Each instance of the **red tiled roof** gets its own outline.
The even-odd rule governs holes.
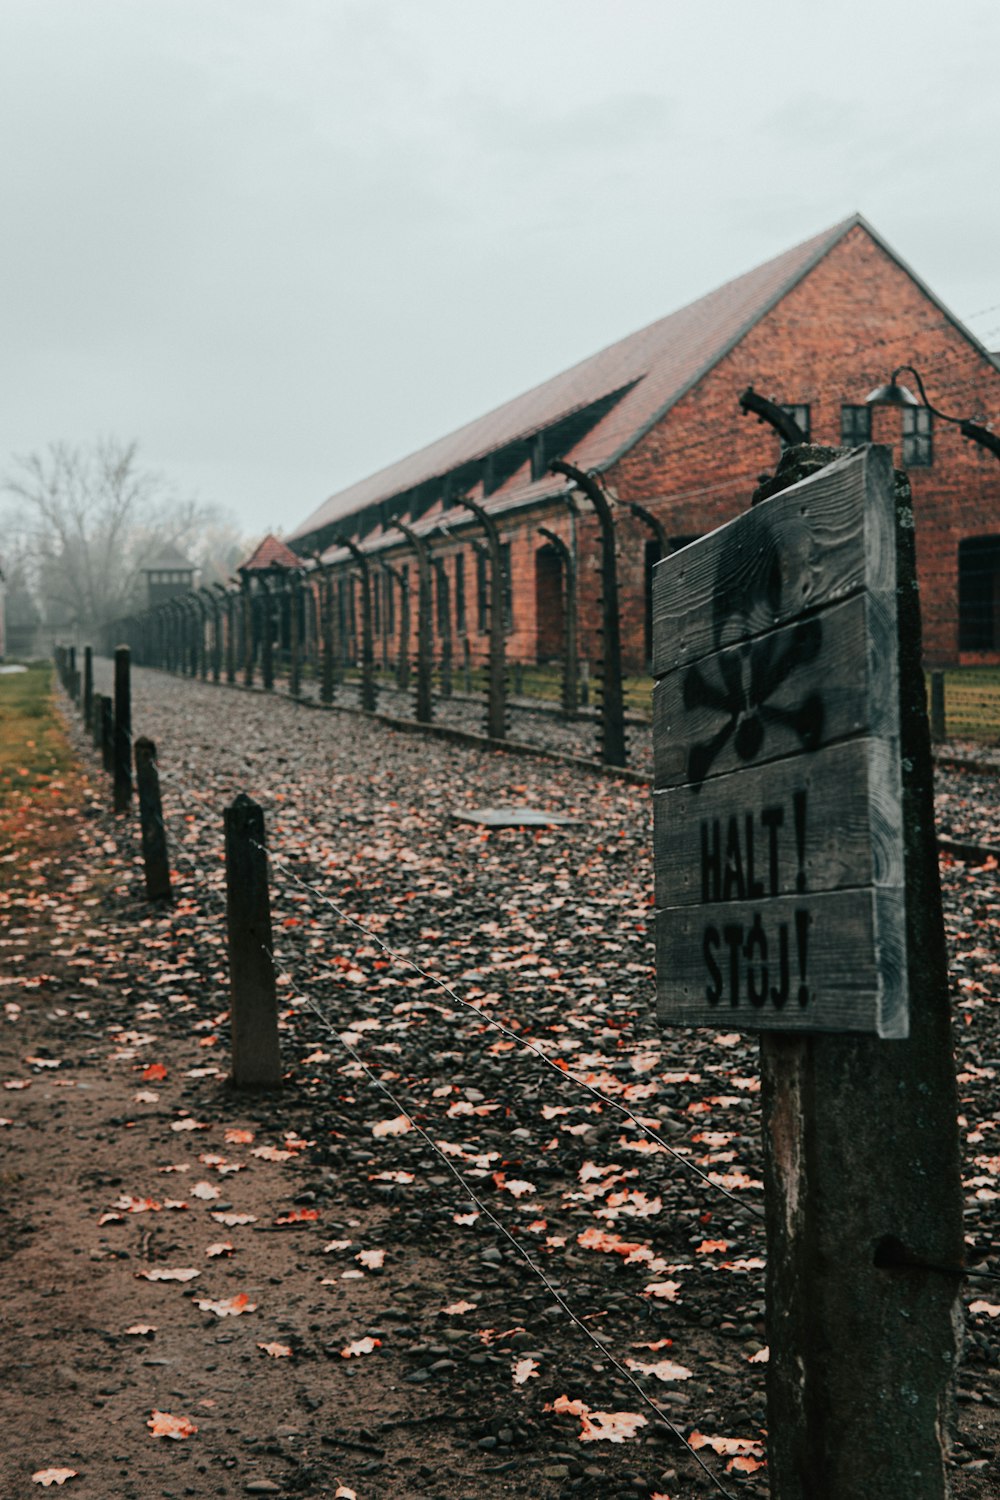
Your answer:
[[[238,572],[253,571],[262,571],[274,566],[300,568],[302,560],[283,542],[272,534],[267,534],[247,559],[239,565]]]

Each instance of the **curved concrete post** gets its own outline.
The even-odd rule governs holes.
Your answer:
[[[361,579],[362,650],[361,655],[361,705],[366,711],[375,712],[377,700],[377,690],[374,678],[374,649],[372,621],[370,563],[368,557],[352,539],[338,535],[332,540],[350,552],[358,567]]]
[[[418,573],[417,670],[416,695],[416,717],[419,722],[431,722],[433,715],[432,685],[431,624],[431,592],[429,559],[426,542],[405,523],[397,521],[396,526],[408,540],[416,556]]]
[[[486,733],[490,738],[502,740],[506,737],[506,681],[505,636],[503,613],[503,575],[501,546],[498,528],[492,516],[477,502],[463,496],[459,503],[473,513],[479,521],[485,533],[490,563],[489,677],[486,722]]]
[[[540,526],[538,530],[554,548],[560,559],[562,568],[564,612],[562,703],[564,713],[568,716],[575,715],[579,705],[577,623],[577,584],[575,563],[569,547],[563,538],[546,527]]]
[[[601,563],[603,647],[601,662],[602,693],[601,714],[601,759],[606,765],[623,766],[627,764],[622,679],[620,629],[614,522],[608,497],[596,479],[573,465],[557,458],[549,464],[550,471],[569,477],[592,503],[599,522],[602,540],[602,559]]]

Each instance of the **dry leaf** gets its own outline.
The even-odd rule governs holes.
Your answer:
[[[357,1500],[356,1492],[351,1488],[344,1484],[338,1482],[338,1486],[334,1494],[333,1500]]]
[[[628,1357],[625,1362],[627,1366],[643,1374],[650,1375],[664,1382],[680,1381],[692,1378],[692,1371],[683,1366],[668,1360],[664,1360],[654,1363],[647,1363]]]
[[[524,1385],[529,1378],[538,1378],[538,1362],[528,1357],[514,1362],[512,1369],[512,1377],[514,1385]]]
[[[200,1273],[197,1268],[184,1268],[174,1269],[155,1267],[135,1273],[136,1277],[153,1281],[178,1281],[185,1282],[197,1277]]]
[[[379,1122],[372,1126],[372,1135],[378,1137],[395,1136],[405,1134],[413,1129],[412,1123],[404,1114],[393,1119]]]
[[[196,1300],[196,1304],[202,1311],[211,1312],[219,1318],[253,1312],[257,1307],[257,1303],[251,1303],[246,1293],[240,1293],[230,1298],[215,1301],[208,1299]]]
[[[441,1312],[446,1315],[460,1315],[469,1311],[475,1310],[476,1304],[464,1300],[460,1300],[441,1309]]]
[[[149,1065],[143,1070],[142,1075],[143,1079],[150,1081],[163,1081],[168,1075],[168,1070],[162,1063],[154,1063]]]
[[[288,1346],[275,1342],[269,1343],[258,1343],[257,1347],[270,1356],[275,1358],[292,1357],[293,1353],[292,1349]]]
[[[153,1409],[151,1416],[146,1425],[150,1428],[154,1436],[175,1439],[182,1439],[197,1433],[197,1428],[186,1416],[176,1416]]]
[[[341,1356],[347,1358],[364,1355],[372,1352],[381,1345],[381,1340],[367,1336],[350,1344],[341,1351]]]
[[[248,1213],[233,1213],[222,1211],[215,1211],[209,1216],[215,1221],[229,1227],[240,1226],[256,1222],[256,1216]]]
[[[222,1242],[217,1242],[207,1247],[205,1253],[207,1258],[213,1258],[224,1257],[232,1255],[234,1248],[231,1242],[226,1241]]]
[[[369,1249],[357,1252],[355,1259],[370,1270],[383,1267],[386,1253],[384,1249]]]
[[[33,1481],[47,1487],[54,1484],[60,1486],[73,1477],[77,1477],[78,1471],[67,1468],[51,1468],[35,1472],[31,1477]]]
[[[301,1208],[292,1210],[287,1214],[274,1219],[273,1223],[277,1226],[282,1226],[300,1224],[317,1221],[320,1216],[318,1209]]]
[[[258,1158],[275,1162],[287,1161],[294,1157],[295,1152],[266,1145],[253,1148],[251,1155]]]
[[[250,1144],[254,1139],[254,1133],[252,1130],[234,1127],[226,1129],[224,1136],[226,1143],[231,1144]]]
[[[205,1201],[213,1201],[221,1196],[220,1191],[216,1186],[206,1181],[200,1181],[193,1186],[190,1191],[193,1196]]]
[[[126,1335],[133,1336],[147,1336],[157,1331],[157,1326],[138,1323],[131,1326],[124,1331]]]

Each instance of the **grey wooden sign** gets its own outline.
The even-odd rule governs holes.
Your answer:
[[[866,447],[770,499],[657,565],[654,578],[654,815],[658,1010],[663,1023],[761,1030],[865,1032],[896,1039],[908,1034],[899,719],[894,490],[890,450]]]

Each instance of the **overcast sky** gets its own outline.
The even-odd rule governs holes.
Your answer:
[[[53,440],[137,439],[142,458],[187,493],[230,509],[248,535],[297,525],[325,497],[857,210],[992,349],[1000,348],[1000,87],[1000,2],[990,0],[554,0],[0,0],[0,466]]]

